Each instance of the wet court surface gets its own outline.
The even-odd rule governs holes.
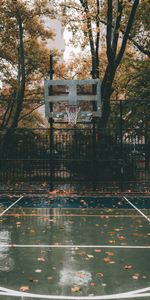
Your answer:
[[[36,295],[44,295],[39,299],[47,299],[43,296],[52,295],[65,300],[67,296],[74,297],[79,300],[87,296],[89,300],[95,297],[110,295],[107,299],[131,299],[150,299],[150,294],[146,298],[146,294],[150,293],[150,233],[148,220],[150,212],[150,198],[143,199],[129,198],[140,210],[145,215],[142,215],[135,209],[128,204],[125,200],[120,198],[82,197],[55,197],[31,199],[24,197],[8,210],[3,213],[17,198],[4,197],[0,199],[0,211],[2,214],[0,218],[0,299],[4,300],[13,299],[27,299],[22,293],[33,293],[29,299],[36,299]],[[134,298],[132,292],[143,289],[140,298],[137,291]],[[12,295],[11,289],[22,294]],[[111,298],[113,294],[122,293],[115,298]],[[126,298],[123,298],[123,293],[130,292]]]

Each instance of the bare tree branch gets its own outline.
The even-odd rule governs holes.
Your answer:
[[[117,13],[116,22],[115,24],[113,38],[112,47],[114,54],[115,56],[116,54],[117,46],[118,44],[119,32],[121,20],[123,8],[123,4],[122,0],[117,0]]]
[[[20,121],[29,115],[34,111],[40,107],[44,105],[42,104],[41,104],[37,106],[33,109],[19,118],[19,122]]]
[[[96,71],[97,67],[96,61],[95,48],[93,35],[92,28],[91,20],[89,11],[88,4],[87,0],[80,0],[81,5],[82,3],[82,7],[83,7],[86,14],[87,20],[87,24],[89,40],[91,52],[92,58],[92,77],[95,78],[97,77]]]
[[[112,46],[111,48],[112,40],[112,0],[107,0],[108,5],[107,12],[107,26],[106,31],[107,29],[106,36],[107,52],[107,57],[109,62],[112,61],[113,57]]]
[[[128,21],[125,32],[124,34],[122,43],[121,48],[117,56],[116,61],[116,62],[117,67],[120,63],[122,58],[125,51],[126,46],[128,39],[132,26],[134,22],[135,17],[138,5],[139,5],[139,0],[135,0],[133,4],[132,8]]]
[[[141,45],[136,41],[135,41],[131,34],[130,35],[129,33],[128,40],[130,40],[137,49],[141,52],[149,57],[150,57],[150,51],[144,48],[145,47]],[[100,22],[104,25],[107,26],[107,22],[101,19],[100,18]],[[124,30],[120,28],[120,32],[124,35],[125,31]],[[112,24],[112,28],[114,28],[114,27]]]
[[[95,43],[96,47],[95,54],[96,52],[96,60],[97,64],[96,69],[96,76],[98,79],[99,75],[99,52],[100,36],[100,22],[99,18],[100,10],[100,4],[99,0],[97,0],[96,5],[97,3],[97,9],[96,24],[96,39]]]

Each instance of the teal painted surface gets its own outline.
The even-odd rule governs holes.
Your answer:
[[[41,208],[29,207],[11,208],[0,220],[0,245],[5,244],[6,246],[0,248],[0,286],[16,290],[20,290],[21,287],[25,286],[29,288],[28,292],[40,294],[68,295],[73,296],[104,295],[129,291],[146,287],[150,285],[149,259],[150,255],[150,249],[123,249],[110,248],[113,246],[150,246],[150,234],[148,222],[137,212],[132,209],[90,208],[84,207],[82,198],[81,200],[82,208],[51,208],[46,206]],[[36,248],[34,245],[59,245],[72,245],[72,248],[50,248],[42,247]],[[74,247],[74,245],[95,245],[93,249],[84,247],[82,248]],[[19,299],[16,297],[0,296],[2,300]],[[24,248],[13,247],[15,245],[33,245],[31,248],[23,247]],[[73,287],[79,287],[79,292],[73,292]],[[107,245],[109,248],[101,248],[95,246]],[[147,216],[150,212],[145,209],[144,211]],[[13,246],[7,247],[8,244]]]

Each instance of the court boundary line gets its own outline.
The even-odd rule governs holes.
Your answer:
[[[4,215],[5,213],[6,212],[18,202],[25,196],[22,195],[21,197],[14,202],[8,207],[3,211],[0,213],[0,217]]]
[[[112,215],[106,214],[101,215],[97,214],[98,215],[92,214],[87,215],[81,214],[29,214],[19,213],[15,212],[17,213],[9,213],[4,215],[6,216],[15,217],[19,215],[19,217],[44,217],[42,218],[47,217],[99,217],[100,219],[102,218],[107,219],[112,217],[113,218],[134,218],[134,217],[138,218],[140,217],[139,214],[133,215]]]
[[[120,299],[127,299],[143,297],[149,297],[150,295],[150,293],[146,293],[150,291],[150,286],[145,288],[144,288],[127,292],[119,293],[115,294],[111,294],[99,296],[71,296],[47,295],[35,294],[33,293],[16,291],[11,289],[0,287],[0,295],[9,296],[15,297],[36,298],[63,300],[101,300]]]
[[[149,222],[150,224],[150,218],[149,218],[139,209],[130,201],[126,198],[128,197],[123,196],[123,200],[124,199],[135,209]]]
[[[21,244],[0,244],[0,248],[8,247],[11,248],[63,248],[61,249],[66,248],[76,249],[85,248],[89,248],[93,249],[100,248],[104,248],[121,249],[150,249],[150,246],[138,245],[140,246],[132,245],[67,245],[55,244],[51,245],[37,244],[27,244],[29,245]]]

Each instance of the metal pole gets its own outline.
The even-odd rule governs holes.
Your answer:
[[[96,180],[97,180],[96,176],[97,174],[95,173],[96,169],[95,171],[96,163],[96,119],[94,116],[92,119],[92,140],[93,146],[92,144],[93,151],[92,155],[93,155],[92,159],[93,167],[93,181],[92,186],[94,192],[96,189]],[[92,102],[92,106],[93,114],[97,109],[97,105],[96,101],[94,101]],[[96,93],[96,87],[94,84],[92,87],[92,91],[95,96]]]
[[[49,118],[50,130],[50,191],[54,190],[53,189],[53,138],[54,140],[53,133],[53,117],[51,117]],[[49,72],[50,80],[54,79],[53,78],[53,72],[54,74],[53,67],[53,55],[50,51],[50,70]],[[53,111],[53,104],[54,103],[50,102],[50,113],[54,112]]]

